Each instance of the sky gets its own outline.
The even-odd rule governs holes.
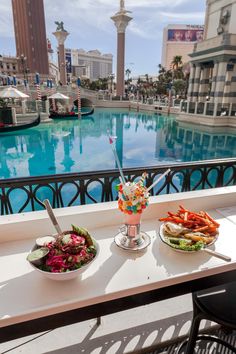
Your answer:
[[[128,14],[134,18],[129,24],[126,31],[126,44],[125,69],[129,68],[131,71],[131,76],[143,75],[147,74],[152,75],[156,75],[158,71],[158,66],[161,62],[162,42],[163,28],[169,24],[175,24],[200,25],[204,24],[205,10],[206,0],[125,0],[125,8],[133,13]],[[91,50],[98,49],[102,54],[109,53],[113,54],[113,70],[115,73],[116,63],[116,44],[117,34],[115,26],[110,18],[113,15],[119,10],[120,0],[44,0],[44,5],[47,37],[51,40],[53,49],[56,50],[56,41],[52,34],[56,29],[55,21],[64,22],[64,27],[70,34],[67,39],[65,44],[67,48]],[[0,55],[16,55],[12,14],[11,0],[0,0]]]

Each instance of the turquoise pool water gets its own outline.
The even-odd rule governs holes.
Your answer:
[[[112,151],[108,141],[107,130],[117,137],[116,148],[123,167],[153,166],[154,165],[185,161],[194,161],[207,159],[236,157],[236,130],[231,129],[227,132],[225,128],[216,130],[196,125],[185,125],[176,121],[175,117],[170,117],[119,110],[96,109],[94,115],[80,120],[56,121],[23,131],[8,133],[0,136],[0,178],[48,175],[52,174],[112,169],[116,167]]]

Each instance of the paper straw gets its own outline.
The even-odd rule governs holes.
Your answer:
[[[112,138],[109,134],[108,132],[109,139],[110,145],[111,143],[113,153],[118,167],[120,173],[121,181],[122,179],[122,184],[125,184],[126,183],[125,179],[120,163],[114,143]]]
[[[126,201],[130,200],[129,199],[128,195],[126,195],[126,194],[123,189],[123,194],[125,198]],[[121,176],[119,176],[119,179],[122,186],[124,186],[124,184],[122,180]]]
[[[119,176],[120,183],[123,185],[123,182],[121,176]]]
[[[162,179],[172,170],[170,169],[169,169],[163,173],[152,185],[147,188],[146,192],[148,192],[150,190]]]

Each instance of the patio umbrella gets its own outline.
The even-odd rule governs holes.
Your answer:
[[[66,100],[70,99],[69,97],[61,93],[57,92],[48,97],[50,99],[62,99]]]
[[[10,98],[15,99],[20,98],[25,99],[23,98],[28,98],[29,96],[24,93],[13,87],[9,87],[1,91],[0,92],[0,98]]]

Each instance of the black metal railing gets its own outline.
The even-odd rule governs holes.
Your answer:
[[[54,208],[93,203],[112,201],[117,199],[116,185],[119,183],[119,174],[118,170],[111,170],[109,171],[101,171],[82,173],[75,173],[43,176],[0,180],[0,201],[1,215],[11,214],[44,209],[42,202],[46,197],[50,200]],[[122,170],[127,180],[132,181],[138,180],[143,172],[147,172],[146,185],[150,186],[167,168],[171,167],[171,171],[150,191],[151,195],[155,195],[166,194],[212,188],[234,185],[236,184],[236,159],[223,159],[219,160],[211,160],[199,162],[189,162],[178,164],[168,165],[164,165],[153,167],[131,168]]]

